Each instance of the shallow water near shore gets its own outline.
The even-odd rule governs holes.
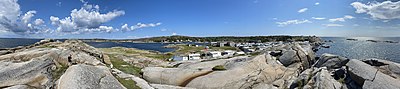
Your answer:
[[[400,63],[400,43],[394,43],[382,42],[385,41],[393,41],[398,42],[400,41],[400,37],[322,37],[322,39],[326,41],[330,40],[334,42],[328,42],[325,44],[330,45],[330,48],[322,48],[318,50],[317,55],[320,55],[324,53],[329,53],[342,56],[353,59],[358,59],[375,58],[388,60]],[[368,41],[366,40],[374,40],[379,42],[374,42]],[[357,41],[349,40],[345,40],[348,39],[357,39]]]

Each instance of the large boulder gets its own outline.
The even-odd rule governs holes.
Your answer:
[[[3,87],[17,85],[27,85],[39,88],[47,88],[51,86],[51,78],[52,80],[50,73],[51,71],[49,70],[52,66],[54,64],[52,59],[48,55],[44,55],[41,57],[33,58],[30,60],[22,62],[9,61],[5,60],[0,61],[0,87]]]
[[[367,80],[364,82],[363,89],[396,89],[400,88],[400,81],[393,78],[389,76],[378,71],[375,75],[374,80]]]
[[[69,67],[66,71],[60,78],[57,83],[57,89],[126,89],[123,85],[119,83],[117,79],[111,74],[110,69],[104,66],[93,66],[82,64],[77,64],[79,65],[74,65]]]
[[[59,49],[43,48],[33,48],[35,49],[30,49],[20,52],[14,53],[3,55],[0,56],[0,60],[14,61],[18,62],[23,61],[27,61],[32,59],[33,58],[40,57],[46,54],[53,53],[57,51],[59,51]]]
[[[288,50],[288,51],[283,52],[282,56],[279,57],[279,61],[285,66],[288,66],[297,61],[300,61],[300,59],[298,59],[296,51],[292,50]]]
[[[336,55],[325,53],[323,54],[322,55],[320,59],[319,59],[315,65],[317,67],[327,67],[329,69],[334,69],[339,68],[345,65],[349,60],[349,59]]]
[[[309,86],[306,86],[302,89],[342,89],[344,88],[343,84],[334,79],[331,75],[328,70],[324,69],[320,69],[312,78],[308,83],[307,85]]]
[[[36,88],[26,85],[16,85],[14,86],[13,86],[5,88],[3,89],[34,89]]]
[[[279,57],[279,61],[285,66],[287,67],[296,68],[300,69],[301,71],[311,67],[315,60],[315,55],[313,51],[312,50],[312,46],[308,43],[294,43],[290,44],[286,45],[287,46],[282,48],[286,48],[282,50],[282,56]]]
[[[359,60],[352,59],[345,65],[348,66],[348,71],[352,80],[353,80],[360,85],[365,89],[395,89],[400,87],[400,80],[396,79],[393,77],[391,77],[391,76],[381,72],[379,68],[379,70],[372,66],[370,65],[376,65],[374,66],[381,65],[381,64],[377,62],[375,63],[366,62],[366,63]]]
[[[183,86],[187,84],[187,82],[190,82],[190,80],[199,76],[210,73],[212,71],[208,70],[190,69],[172,68],[153,67],[147,67],[143,69],[142,68],[143,74],[143,78],[148,81],[152,83],[159,84],[166,84],[170,85]]]
[[[271,58],[270,55],[264,56],[266,55],[259,55],[252,59],[243,63],[240,62],[241,65],[235,66],[234,67],[224,71],[215,71],[209,74],[195,78],[185,87],[191,87],[201,89],[218,89],[222,88],[229,89],[239,89],[254,88],[258,88],[262,89],[276,87],[276,86],[281,87],[285,87],[285,84],[287,84],[287,81],[294,77],[296,73],[296,69],[290,69],[285,67],[281,65],[271,64],[267,64],[267,58]],[[274,82],[278,80],[282,80],[282,82]]]
[[[359,84],[359,85],[363,85],[364,83],[364,81],[368,80],[372,80],[374,79],[376,74],[378,70],[375,68],[359,60],[355,59],[350,59],[348,63],[346,65],[348,68],[348,72],[352,80],[353,80]]]
[[[395,78],[398,79],[400,79],[400,64],[398,63],[393,62],[385,60],[370,58],[371,59],[367,59],[361,60],[364,62],[370,65],[375,67],[375,68],[379,69],[379,71],[385,74]]]

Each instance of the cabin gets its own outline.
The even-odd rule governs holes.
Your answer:
[[[201,56],[200,54],[189,54],[188,56],[188,60],[194,60],[201,59],[200,55]]]
[[[221,52],[215,51],[211,51],[213,52],[208,52],[207,55],[213,58],[218,58],[222,56]]]

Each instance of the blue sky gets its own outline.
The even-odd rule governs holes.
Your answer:
[[[195,36],[244,36],[267,35],[306,35],[329,36],[349,36],[353,37],[358,36],[389,37],[400,36],[400,1],[386,1],[380,0],[376,1],[362,0],[117,0],[31,0],[4,0],[0,2],[0,17],[0,37],[15,38],[15,37],[30,38],[102,38],[119,39],[138,38],[160,36],[178,35]]]

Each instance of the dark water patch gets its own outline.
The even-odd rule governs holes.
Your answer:
[[[27,46],[35,43],[40,41],[41,40],[43,39],[32,39],[16,38],[0,38],[0,48],[12,48],[20,46]]]

